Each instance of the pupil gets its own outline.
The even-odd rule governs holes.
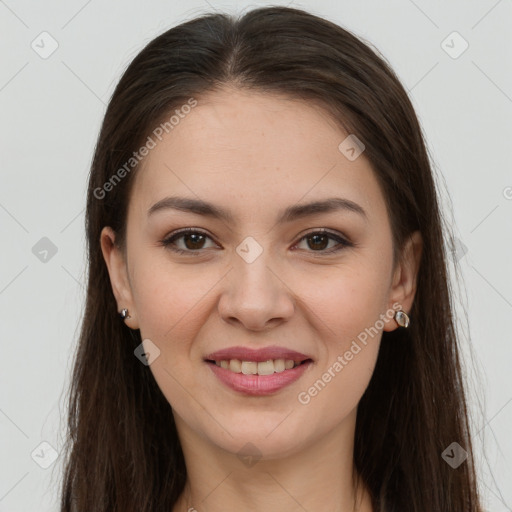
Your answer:
[[[203,235],[197,234],[188,234],[186,235],[185,236],[185,244],[188,249],[196,249],[201,248],[199,245],[199,247],[193,244],[199,244],[201,243],[197,241],[197,238],[204,238]],[[186,242],[190,239],[196,239],[196,240],[192,242],[192,246]]]
[[[317,235],[311,235],[309,238],[308,236],[309,240],[315,239],[314,240],[316,241],[313,243],[317,243],[319,238],[323,238],[325,242],[326,239],[327,241],[327,237],[325,235],[321,235],[315,234]],[[318,248],[323,249],[327,246],[324,244],[320,244],[323,246]],[[311,244],[310,247],[313,248],[315,247],[311,247]]]

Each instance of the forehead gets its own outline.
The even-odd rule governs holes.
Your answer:
[[[338,146],[349,136],[337,126],[327,112],[310,102],[264,93],[243,91],[236,89],[225,89],[197,99],[197,105],[186,114],[181,115],[178,123],[167,134],[164,130],[160,140],[152,136],[156,144],[144,159],[136,176],[132,198],[144,210],[167,195],[181,195],[206,199],[215,203],[228,203],[245,214],[269,211],[276,205],[298,203],[302,198],[309,201],[339,195],[357,202],[366,209],[384,207],[383,197],[369,162],[362,153],[356,160],[349,160]]]

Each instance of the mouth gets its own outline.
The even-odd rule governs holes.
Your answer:
[[[296,381],[314,365],[313,357],[283,347],[273,346],[257,349],[239,346],[221,350],[207,355],[204,359],[205,364],[210,368],[214,376],[224,385],[236,392],[244,395],[261,396],[273,395]]]
[[[246,375],[252,375],[265,376],[272,375],[275,373],[282,373],[313,361],[309,358],[299,360],[279,358],[280,359],[269,359],[265,361],[258,361],[242,360],[233,358],[235,359],[217,359],[219,360],[210,359],[204,360],[211,365],[215,365],[231,372]]]

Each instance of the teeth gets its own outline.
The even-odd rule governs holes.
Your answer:
[[[258,362],[257,367],[257,373],[260,375],[270,375],[274,373],[274,364],[273,360],[268,360],[270,361],[262,362]]]
[[[235,373],[242,373],[246,375],[269,375],[282,372],[286,369],[291,369],[300,364],[300,361],[286,360],[284,359],[268,360],[264,362],[242,361],[236,359],[215,361],[216,365],[229,370]]]
[[[286,367],[284,359],[276,359],[278,360],[274,360],[274,368],[275,372],[280,372],[284,371]]]
[[[257,374],[258,366],[257,368],[258,364],[259,363],[253,362],[242,361],[241,366],[241,372],[246,375],[252,375]]]
[[[233,359],[229,361],[229,369],[233,372],[237,373],[241,373],[241,361],[240,361],[236,359]]]

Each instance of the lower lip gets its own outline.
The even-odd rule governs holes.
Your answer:
[[[302,375],[312,363],[312,361],[308,361],[292,369],[285,370],[282,372],[262,376],[258,375],[246,375],[242,373],[236,373],[218,366],[214,363],[207,362],[208,365],[219,380],[235,391],[254,396],[262,396],[272,394],[291,384],[301,377]]]

